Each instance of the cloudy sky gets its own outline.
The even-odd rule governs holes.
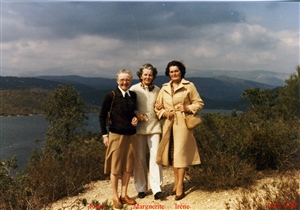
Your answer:
[[[72,74],[95,77],[113,77],[120,68],[127,68],[135,72],[140,65],[148,62],[157,67],[161,75],[168,62],[175,59],[184,61],[187,69],[202,70],[235,70],[239,71],[262,70],[268,70],[277,72],[294,73],[296,66],[300,64],[299,57],[299,2],[237,2],[203,2],[199,1],[185,2],[175,2],[165,1],[152,2],[78,1],[73,2],[65,1],[10,1],[1,0],[1,76],[8,76],[68,75]]]

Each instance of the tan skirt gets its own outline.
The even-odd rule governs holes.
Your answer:
[[[120,174],[124,172],[124,171],[129,172],[133,171],[135,155],[137,139],[135,134],[133,135],[122,135],[110,132],[109,135],[109,145],[106,151],[105,165],[104,172],[106,174],[112,173],[113,174]]]

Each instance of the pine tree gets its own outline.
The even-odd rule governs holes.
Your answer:
[[[49,147],[55,150],[56,152],[61,153],[67,145],[74,141],[78,140],[78,134],[80,134],[84,131],[84,127],[86,118],[84,111],[84,104],[83,100],[78,92],[76,92],[74,87],[70,85],[59,85],[58,88],[52,91],[48,99],[44,105],[44,109],[43,113],[45,116],[49,124],[48,130],[46,134],[46,147]]]

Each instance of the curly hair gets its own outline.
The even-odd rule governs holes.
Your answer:
[[[148,63],[147,63],[143,65],[138,69],[138,71],[136,73],[138,77],[140,80],[140,82],[141,80],[142,82],[141,77],[143,73],[143,69],[147,69],[152,71],[153,76],[153,80],[155,79],[158,73],[157,69],[152,64]]]

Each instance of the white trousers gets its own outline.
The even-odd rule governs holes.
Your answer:
[[[155,134],[143,135],[137,134],[137,140],[136,153],[135,164],[133,172],[134,178],[134,184],[137,192],[147,192],[148,188],[148,180],[146,159],[147,143],[150,151],[149,168],[149,176],[150,186],[154,195],[158,192],[160,192],[163,179],[162,166],[156,163],[156,157],[158,146],[160,139],[160,134]]]

